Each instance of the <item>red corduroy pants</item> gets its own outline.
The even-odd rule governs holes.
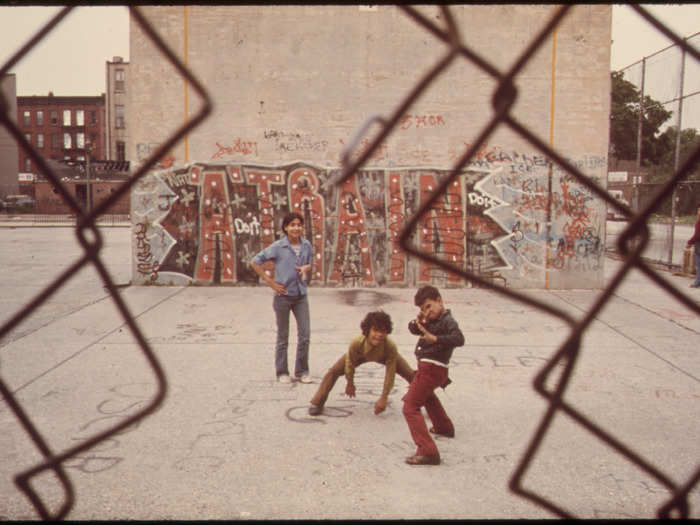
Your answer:
[[[417,371],[409,386],[408,391],[404,397],[403,413],[413,440],[417,446],[416,455],[435,455],[439,454],[437,447],[429,432],[420,408],[425,407],[434,429],[437,433],[450,433],[454,431],[454,426],[434,392],[436,388],[445,384],[448,377],[448,369],[438,365],[419,361]]]

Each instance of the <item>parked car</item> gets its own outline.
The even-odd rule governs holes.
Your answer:
[[[35,200],[33,197],[25,195],[7,195],[0,203],[0,210],[10,213],[15,212],[29,212],[34,211],[35,205]]]

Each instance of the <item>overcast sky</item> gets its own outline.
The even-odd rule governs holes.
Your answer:
[[[83,6],[73,10],[38,47],[12,70],[17,76],[17,95],[44,95],[51,91],[60,96],[75,95],[98,95],[105,91],[105,62],[118,55],[129,61],[129,10],[122,6]],[[671,42],[626,5],[613,5],[611,69],[617,70],[627,66],[668,46]],[[0,6],[0,63],[2,64],[61,8],[57,6]],[[681,36],[685,37],[700,31],[700,4],[649,5],[648,9]]]

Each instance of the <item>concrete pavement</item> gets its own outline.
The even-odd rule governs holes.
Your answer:
[[[376,417],[371,409],[381,390],[384,371],[380,365],[366,364],[357,370],[358,398],[344,397],[344,379],[339,380],[321,417],[310,417],[305,410],[324,372],[346,349],[366,311],[380,307],[392,315],[399,352],[413,364],[414,339],[405,327],[414,314],[413,289],[311,289],[312,334],[311,369],[314,385],[275,383],[273,368],[274,325],[271,290],[261,287],[123,287],[119,290],[166,372],[170,390],[161,410],[66,465],[78,497],[69,519],[307,519],[548,518],[554,515],[509,491],[507,485],[547,407],[532,388],[532,379],[568,336],[568,328],[558,319],[484,289],[444,290],[443,296],[468,339],[465,346],[455,351],[450,372],[453,384],[438,393],[456,426],[455,439],[438,438],[443,464],[436,467],[410,467],[402,461],[415,451],[400,409],[407,384],[398,376],[387,410]],[[700,466],[697,437],[700,433],[700,318],[638,272],[632,272],[585,334],[581,353],[565,399],[679,485]],[[69,447],[139,409],[153,396],[155,380],[135,341],[92,268],[85,268],[0,343],[0,373],[55,452]],[[525,477],[524,487],[584,518],[652,517],[669,496],[664,487],[563,414],[557,416]],[[80,254],[70,228],[0,229],[1,324]],[[11,480],[14,475],[37,464],[42,458],[5,403],[0,404],[0,519],[34,519],[37,513]],[[104,259],[116,284],[129,282],[129,230],[105,227]],[[601,291],[527,291],[532,296],[581,318]],[[41,493],[55,508],[63,497],[50,476],[36,480]],[[700,291],[687,288],[689,277],[663,275],[698,302]],[[700,518],[700,487],[690,493],[691,517]],[[609,279],[621,263],[606,258],[606,275]],[[295,341],[292,335],[289,358],[293,359]]]

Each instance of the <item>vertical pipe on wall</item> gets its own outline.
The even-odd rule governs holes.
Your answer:
[[[545,265],[545,281],[544,285],[545,289],[549,289],[549,266],[552,223],[552,187],[553,165],[551,159],[548,164],[548,186],[547,196],[548,202],[546,220]],[[556,58],[556,50],[557,28],[555,27],[552,33],[552,53],[551,76],[550,116],[549,143],[550,148],[554,149],[555,92]]]
[[[188,6],[184,5],[184,53],[183,62],[185,67],[188,68]],[[189,87],[187,78],[183,76],[184,80],[184,116],[185,124],[188,120],[189,111],[188,104],[188,95]],[[189,134],[185,134],[184,139],[184,162],[189,163],[189,145],[188,138]]]

